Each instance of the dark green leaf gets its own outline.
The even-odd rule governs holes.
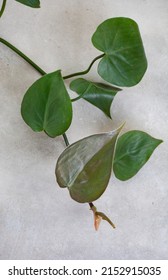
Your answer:
[[[129,87],[137,84],[142,78],[147,68],[147,62],[140,33],[138,27],[137,23],[131,19],[119,17],[120,18],[115,18],[109,19],[100,24],[97,29],[92,38],[92,42],[94,46],[105,54],[98,66],[98,72],[101,77],[105,80],[113,84],[120,86],[124,86]]]
[[[40,8],[40,1],[38,0],[16,0],[16,1],[21,3],[27,6],[34,8]]]
[[[70,86],[71,90],[75,91],[76,93],[80,95],[86,100],[104,112],[107,116],[111,118],[110,111],[111,104],[117,92],[121,90],[120,89],[107,85],[99,83],[94,83],[81,78],[79,78],[71,82]]]
[[[72,117],[72,105],[67,91],[65,87],[63,79],[60,71],[56,71],[56,72],[48,74],[44,76],[38,80],[29,88],[24,97],[22,103],[21,110],[22,116],[24,120],[33,130],[38,132],[44,130],[49,136],[54,137],[63,134],[69,127],[71,123]]]
[[[152,137],[148,134],[144,132],[134,130],[136,131],[130,131],[122,135],[118,140],[116,150],[114,163],[113,167],[115,176],[119,179],[123,181],[127,180],[134,176],[142,167],[148,160],[157,146],[161,143],[162,143],[162,140],[159,140]]]
[[[90,136],[83,139],[71,145],[62,153],[57,162],[56,169],[56,175],[57,181],[60,187],[68,187],[71,197],[78,202],[82,203],[87,202],[93,201],[97,199],[102,195],[106,188],[108,184],[111,174],[115,144],[119,133],[121,129],[121,126],[120,128],[108,133],[99,134]]]

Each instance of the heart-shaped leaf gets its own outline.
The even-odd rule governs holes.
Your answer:
[[[40,1],[38,0],[16,0],[16,1],[21,3],[27,6],[34,8],[40,8]]]
[[[64,82],[59,69],[58,71],[45,75],[34,83],[28,90],[25,95],[22,102],[21,111],[22,116],[25,122],[35,131],[39,132],[44,130],[50,137],[55,137],[64,133],[69,127],[71,123],[72,117],[72,104],[70,98],[64,84]]]
[[[115,158],[113,168],[115,176],[119,179],[123,181],[127,180],[134,176],[142,167],[148,160],[157,146],[161,143],[162,143],[162,140],[159,140],[152,137],[148,134],[144,132],[134,130],[136,131],[130,131],[122,135],[118,140],[115,154]]]
[[[97,29],[92,38],[92,42],[95,47],[106,54],[99,63],[98,68],[98,72],[101,77],[105,80],[113,84],[120,86],[124,86],[129,87],[137,84],[142,78],[147,68],[147,62],[140,33],[138,27],[137,23],[131,19],[119,17],[120,18],[115,18],[109,19],[100,24]]]
[[[83,139],[71,145],[62,153],[57,162],[56,167],[56,175],[57,181],[60,187],[68,187],[71,197],[78,202],[82,203],[89,202],[93,201],[97,199],[102,195],[106,188],[108,184],[111,174],[113,162],[113,158],[115,147],[116,141],[119,133],[122,127],[115,130],[108,133],[99,134],[90,136]]]
[[[88,81],[82,78],[79,78],[71,82],[70,86],[71,90],[75,91],[76,93],[80,95],[86,100],[104,112],[107,116],[111,118],[110,112],[110,108],[113,100],[117,92],[121,90],[121,89],[107,85],[99,83],[95,83],[90,81]]]

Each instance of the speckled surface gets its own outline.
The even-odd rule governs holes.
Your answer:
[[[67,134],[71,143],[85,136],[95,133],[109,131],[126,120],[124,131],[135,129],[144,130],[153,136],[164,140],[143,169],[132,179],[122,183],[112,176],[107,192],[95,203],[99,210],[106,212],[116,225],[116,230],[112,230],[109,225],[103,221],[98,232],[94,232],[92,214],[88,209],[88,205],[78,204],[70,198],[67,189],[60,189],[55,182],[54,170],[57,158],[65,147],[62,138],[50,139],[42,133],[36,134],[24,123],[20,115],[20,104],[26,89],[40,76],[30,66],[6,47],[0,44],[0,170],[0,259],[168,259],[168,253],[168,157],[168,130],[167,126],[168,112],[168,16],[168,0],[130,0],[126,1],[96,0],[60,0],[41,0],[42,9],[34,10],[19,4],[13,0],[8,2],[6,10],[0,22],[0,28],[1,36],[10,41],[28,55],[47,72],[61,68],[64,75],[87,68],[91,60],[100,53],[90,44],[90,39],[98,24],[107,18],[120,16],[131,17],[139,24],[149,64],[148,70],[143,80],[139,85],[123,91],[117,95],[112,107],[113,122],[107,119],[102,112],[81,100],[74,104],[74,112],[73,123]],[[102,80],[95,74],[96,64],[88,75],[89,79]]]

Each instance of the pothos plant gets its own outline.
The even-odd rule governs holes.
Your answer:
[[[101,220],[104,219],[114,228],[116,227],[111,220],[103,213],[98,211],[92,202],[96,200],[105,192],[113,169],[114,174],[119,180],[124,181],[133,177],[142,167],[148,160],[155,149],[162,141],[151,136],[143,131],[133,130],[125,133],[119,137],[122,126],[110,132],[92,135],[82,139],[70,145],[66,133],[71,124],[73,114],[72,103],[82,98],[98,108],[109,118],[111,118],[110,109],[117,92],[121,91],[121,87],[130,87],[134,86],[140,82],[146,71],[147,67],[147,61],[139,29],[137,24],[133,19],[122,17],[107,19],[98,26],[92,37],[92,45],[101,52],[93,61],[85,71],[62,76],[61,70],[57,70],[52,73],[47,73],[43,70],[19,50],[4,39],[0,37],[0,42],[7,46],[19,55],[35,68],[42,76],[29,87],[23,98],[21,106],[21,114],[24,121],[30,128],[36,132],[42,131],[52,138],[62,135],[67,147],[59,157],[56,164],[55,174],[58,185],[62,188],[67,188],[70,194],[71,198],[80,203],[88,203],[94,215],[94,223],[96,231]],[[97,72],[106,83],[95,82],[87,80],[82,77],[89,72],[92,66],[98,59],[99,61]],[[18,0],[16,1],[34,8],[40,7],[40,1],[36,0]],[[71,99],[64,81],[77,76],[79,77],[71,81],[69,88],[77,94],[77,98]],[[0,16],[4,12],[6,1],[3,1]]]

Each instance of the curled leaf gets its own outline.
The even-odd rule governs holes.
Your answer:
[[[110,118],[111,118],[110,110],[112,102],[114,98],[118,91],[122,90],[121,89],[104,84],[100,83],[97,83],[86,80],[82,78],[79,78],[71,82],[70,87],[70,88],[78,94],[82,96],[82,98],[89,102],[101,110]]]
[[[100,212],[98,212],[96,207],[93,205],[91,208],[92,212],[93,210],[94,220],[94,226],[96,231],[97,231],[100,225],[101,220],[105,220],[106,221],[115,229],[115,225],[114,224],[104,213]]]
[[[100,212],[96,212],[96,214],[104,220],[108,222],[114,229],[116,228],[114,224],[104,213]]]

